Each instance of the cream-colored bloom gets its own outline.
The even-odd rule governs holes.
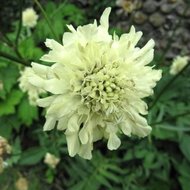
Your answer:
[[[112,37],[108,32],[109,25],[108,19],[111,9],[107,7],[100,19],[100,25],[98,26],[96,21],[92,24],[80,26],[75,30],[73,26],[69,25],[70,32],[63,33],[63,45],[60,44],[53,40],[47,39],[45,44],[52,50],[47,54],[43,56],[41,60],[54,63],[51,67],[33,63],[32,66],[36,76],[30,77],[29,80],[35,87],[42,88],[53,95],[39,100],[37,102],[39,106],[47,108],[46,119],[44,130],[52,130],[56,125],[58,130],[64,130],[68,146],[69,155],[74,156],[77,154],[86,159],[91,159],[92,155],[93,143],[103,138],[108,139],[108,149],[113,150],[117,149],[121,143],[118,135],[123,133],[128,136],[135,135],[141,137],[145,137],[151,132],[151,128],[143,116],[147,114],[147,105],[143,99],[153,94],[153,88],[161,77],[161,70],[153,70],[153,66],[146,66],[153,60],[153,53],[154,41],[150,40],[143,48],[135,47],[142,35],[142,32],[136,32],[133,26],[129,33],[121,35],[120,39],[115,33]]]
[[[11,147],[8,143],[8,142],[4,137],[0,136],[0,157],[4,155],[5,154],[10,154],[11,152]]]
[[[29,8],[25,9],[22,13],[22,20],[23,26],[31,28],[33,28],[37,23],[38,16],[33,8]]]
[[[26,178],[22,177],[21,177],[16,181],[15,186],[17,190],[28,190],[28,182]]]
[[[45,163],[52,168],[56,168],[57,165],[60,161],[61,160],[54,155],[49,153],[46,153],[45,157],[44,162]]]
[[[117,0],[116,3],[116,5],[123,8],[126,12],[131,13],[135,10],[139,8],[140,8],[141,4],[142,3],[138,0]]]
[[[178,73],[188,64],[189,58],[188,56],[177,56],[173,61],[173,62],[170,68],[170,74],[172,75],[176,75]]]
[[[35,76],[35,74],[32,68],[31,67],[27,67],[22,71],[20,73],[21,75],[19,79],[19,85],[20,89],[24,92],[27,92],[29,97],[29,101],[31,105],[36,105],[36,101],[39,97],[39,95],[45,92],[43,89],[38,88],[30,83],[29,84],[28,78],[32,76]]]

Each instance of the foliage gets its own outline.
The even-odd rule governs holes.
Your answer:
[[[44,114],[42,110],[29,104],[26,94],[21,91],[18,86],[18,79],[20,71],[25,66],[17,64],[19,61],[5,56],[0,53],[0,80],[3,84],[3,90],[0,91],[0,136],[6,137],[12,146],[12,154],[5,159],[9,166],[0,176],[0,189],[5,190],[11,190],[15,189],[14,184],[20,175],[25,176],[29,183],[29,190],[43,189],[94,190],[102,189],[127,190],[180,190],[189,190],[190,186],[190,88],[189,67],[173,81],[174,77],[169,74],[169,67],[165,64],[160,65],[160,56],[162,52],[157,52],[153,63],[163,70],[163,78],[159,83],[155,90],[155,94],[151,98],[147,99],[150,107],[148,118],[149,123],[153,128],[152,134],[148,138],[142,139],[123,137],[122,142],[122,146],[116,151],[108,151],[106,148],[106,143],[97,143],[94,148],[93,159],[89,162],[78,157],[72,158],[68,156],[65,137],[63,133],[55,130],[48,132],[43,132],[42,127],[44,123]],[[19,21],[16,20],[13,24],[15,30],[6,34],[6,38],[1,36],[0,51],[20,60],[29,66],[31,61],[37,61],[46,51],[43,44],[46,38],[54,38],[45,18],[41,14],[37,26],[30,31],[22,27],[19,36],[19,43],[15,46],[15,39],[17,38]],[[43,6],[51,22],[53,28],[61,42],[62,34],[67,31],[66,24],[80,25],[86,23],[106,6],[114,6],[114,1],[106,1],[95,4],[95,1],[91,1],[91,5],[95,5],[94,9],[91,7],[85,11],[73,4],[65,2],[59,4],[50,1]],[[46,152],[50,152],[62,159],[56,169],[52,169],[46,166],[43,161]],[[162,93],[163,88],[169,83],[170,84],[166,90]]]

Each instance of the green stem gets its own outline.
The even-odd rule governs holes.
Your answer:
[[[23,65],[26,66],[28,66],[28,63],[25,61],[13,56],[1,51],[0,52],[0,56],[2,57],[13,61]]]
[[[22,25],[22,9],[24,1],[25,0],[18,0],[20,1],[19,12],[19,24],[17,33],[15,41],[15,44],[12,44],[12,46],[15,51],[15,52],[20,59],[24,59],[23,58],[18,49],[19,38],[21,33]]]
[[[168,83],[166,83],[166,84],[162,89],[155,99],[152,104],[149,108],[149,110],[151,110],[161,97],[164,93],[164,92],[168,90],[169,88],[176,80],[188,67],[190,64],[190,63],[186,63],[188,64],[177,74],[168,81]]]
[[[20,4],[19,9],[19,25],[16,37],[15,42],[16,48],[17,50],[19,38],[21,32],[22,26],[22,14],[23,0],[19,0],[20,3],[18,4]]]
[[[56,34],[53,29],[49,18],[42,6],[39,2],[38,0],[34,0],[34,1],[37,5],[41,11],[44,16],[47,23],[52,33],[52,34],[57,41],[59,41],[59,40]]]
[[[9,38],[4,34],[0,31],[0,35],[2,38],[2,40],[5,44],[6,42],[6,45],[12,49],[14,52],[15,50],[16,55],[21,59],[23,59],[23,58],[19,51],[18,52],[18,47],[14,45],[16,44],[13,44]]]
[[[12,43],[7,36],[3,34],[4,33],[0,31],[0,36],[2,40],[2,42],[6,43],[8,46],[12,46]]]
[[[51,15],[51,18],[63,8],[68,1],[69,0],[66,0],[62,3],[61,4]]]

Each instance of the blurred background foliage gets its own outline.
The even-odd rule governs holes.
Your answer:
[[[177,40],[175,31],[183,27],[181,19],[187,18],[182,14],[174,25],[168,32],[174,31],[173,35],[164,39],[166,43],[166,48],[157,47],[155,54],[155,58],[152,63],[163,70],[163,77],[156,88],[154,96],[148,99],[149,107],[148,122],[153,128],[151,135],[147,138],[142,139],[134,138],[122,137],[122,146],[116,151],[109,151],[106,147],[106,142],[96,142],[93,153],[93,159],[89,161],[83,159],[77,156],[73,158],[68,156],[66,141],[64,134],[55,130],[48,132],[42,132],[45,119],[43,110],[30,105],[26,94],[21,91],[18,87],[18,79],[20,70],[24,67],[23,65],[29,66],[31,61],[39,61],[40,58],[47,50],[44,44],[45,39],[57,37],[60,42],[64,32],[68,31],[66,24],[72,24],[75,26],[86,24],[93,21],[94,18],[99,18],[105,7],[111,6],[113,10],[110,18],[111,28],[110,32],[116,31],[119,34],[126,32],[130,25],[134,23],[131,15],[136,12],[116,14],[120,11],[126,11],[121,7],[116,7],[116,0],[107,0],[97,1],[93,0],[85,1],[49,1],[41,0],[40,2],[49,18],[55,34],[53,34],[38,5],[33,1],[14,1],[8,0],[2,2],[1,6],[0,51],[0,83],[2,87],[0,91],[0,135],[7,139],[12,148],[11,154],[3,156],[7,166],[0,175],[0,190],[12,190],[16,189],[23,190],[39,190],[43,189],[54,190],[68,189],[69,190],[97,190],[101,189],[128,190],[190,190],[190,132],[190,70],[187,65],[178,75],[173,76],[169,74],[169,70],[173,56],[167,56],[166,52],[170,51],[172,44]],[[19,10],[23,9],[29,7],[34,7],[40,17],[35,28],[30,31],[23,27],[19,28]],[[48,151],[61,159],[60,163],[53,169],[44,164],[44,156]],[[189,52],[187,43],[182,46],[181,50]],[[158,29],[153,28],[150,34],[157,33]],[[145,37],[153,37],[145,32]],[[21,186],[18,185],[18,179],[24,179],[20,181]],[[188,0],[185,5],[188,7]],[[174,51],[173,55],[178,56]],[[141,25],[136,26],[141,29]],[[124,21],[125,27],[122,27]]]

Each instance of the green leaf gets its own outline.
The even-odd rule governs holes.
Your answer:
[[[17,115],[13,114],[15,115],[11,115],[0,117],[0,136],[2,136],[8,139],[10,139],[12,137],[13,133],[12,134],[13,129],[17,130],[18,131],[21,125],[19,120],[18,119]]]
[[[38,111],[37,107],[33,106],[31,106],[26,98],[27,97],[23,98],[20,104],[19,103],[18,112],[18,116],[24,124],[29,125],[31,125],[33,120],[38,118]]]
[[[177,141],[178,137],[176,132],[178,131],[176,130],[177,131],[173,130],[172,132],[172,129],[178,129],[178,127],[174,127],[176,128],[168,126],[168,124],[159,124],[161,125],[156,125],[153,127],[153,131],[152,134],[158,139],[163,139],[161,140],[170,139],[174,141]]]
[[[44,156],[46,152],[44,148],[38,147],[35,147],[31,148],[27,150],[24,152],[23,153],[19,162],[20,165],[34,165],[41,161],[41,160]]]
[[[183,136],[180,142],[180,148],[182,152],[188,161],[190,161],[190,135],[185,135],[187,134],[183,135]]]
[[[15,113],[15,107],[20,101],[23,95],[23,93],[21,91],[17,90],[13,90],[8,94],[8,98],[7,96],[6,100],[0,102],[0,116],[6,115],[10,114]]]
[[[184,157],[184,161],[183,159],[182,163],[178,164],[177,167],[178,170],[181,175],[182,176],[190,179],[190,164]]]
[[[190,186],[190,179],[185,177],[179,177],[179,180],[181,184],[183,190],[189,190]]]
[[[183,190],[189,190],[190,184],[190,165],[186,159],[184,159],[183,162],[177,165],[178,169],[178,170],[180,174],[179,178],[178,178],[182,187]]]
[[[26,58],[28,61],[28,59],[37,60],[43,55],[43,51],[40,48],[36,47],[36,45],[33,38],[32,37],[28,37],[19,44],[19,50],[22,56]]]
[[[96,180],[101,184],[110,189],[112,188],[111,184],[109,182],[104,176],[100,175],[96,175],[94,176],[95,180]]]
[[[0,117],[0,136],[2,136],[6,138],[10,138],[12,134],[12,129],[14,128],[10,125],[11,124],[6,121],[9,120],[5,117]]]
[[[11,153],[11,157],[9,157],[9,159],[7,161],[9,165],[10,166],[14,165],[13,164],[18,162],[21,156],[21,146],[20,139],[21,138],[17,137],[14,142],[15,143],[12,143],[11,149],[12,147]]]
[[[0,94],[0,97],[4,99],[6,94],[9,93],[15,83],[17,83],[17,79],[19,75],[18,67],[16,65],[10,64],[8,66],[1,68],[0,69],[0,80],[2,81],[3,85],[3,90]]]
[[[115,182],[116,183],[120,183],[120,178],[116,175],[115,174],[108,171],[106,171],[106,170],[101,168],[99,171],[100,171],[100,174],[110,180]]]

